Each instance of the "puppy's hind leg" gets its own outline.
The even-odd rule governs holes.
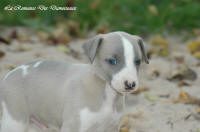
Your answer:
[[[9,113],[4,102],[2,102],[2,107],[3,113],[2,117],[1,132],[25,132],[26,127],[26,123],[25,123],[21,121],[21,122],[14,119],[13,118]]]

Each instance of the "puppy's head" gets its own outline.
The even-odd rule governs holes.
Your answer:
[[[140,65],[142,56],[147,64],[149,63],[146,53],[144,43],[140,37],[128,34],[124,32],[112,32],[114,33],[102,34],[98,35],[93,38],[85,43],[83,46],[83,48],[87,56],[94,67],[97,74],[99,76],[103,79],[107,81],[113,89],[120,93],[129,93],[134,91],[138,89],[139,82],[138,81],[138,72]]]

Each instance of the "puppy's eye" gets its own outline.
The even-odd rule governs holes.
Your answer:
[[[138,67],[139,66],[141,62],[138,58],[136,61],[135,59],[135,63]]]
[[[111,58],[107,59],[107,62],[111,65],[116,65],[117,63],[117,59],[115,58]]]

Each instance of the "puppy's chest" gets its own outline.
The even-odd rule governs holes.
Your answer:
[[[115,95],[111,93],[112,94],[106,95],[106,99],[103,101],[102,105],[98,111],[91,111],[90,109],[86,107],[81,110],[80,111],[80,132],[84,132],[89,129],[93,127],[93,125],[97,125],[98,123],[98,126],[101,125],[103,126],[105,122],[112,122],[112,120],[116,120],[121,114],[122,113],[117,112],[114,107],[114,103]]]

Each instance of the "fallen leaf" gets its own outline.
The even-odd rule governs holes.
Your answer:
[[[177,68],[172,70],[172,71],[169,75],[169,77],[167,77],[167,80],[172,81],[178,81],[187,80],[191,80],[193,81],[197,79],[197,73],[193,70],[189,68],[186,66],[182,67],[177,67]]]
[[[68,48],[64,45],[59,45],[56,47],[57,49],[58,50],[65,53],[69,53],[70,52]]]
[[[5,56],[5,52],[0,50],[0,58],[1,58]]]
[[[195,53],[193,54],[196,58],[200,59],[200,51],[195,51],[197,52],[193,52]]]
[[[130,127],[129,122],[129,118],[130,118],[129,114],[127,115],[125,115],[122,119],[120,123],[120,132],[129,132]]]
[[[136,119],[145,119],[144,112],[140,109],[138,109],[137,112],[130,114],[129,113],[129,117]]]
[[[0,36],[0,42],[5,43],[3,44],[9,45],[10,44],[10,40],[7,39]]]
[[[47,42],[53,44],[53,45],[57,45],[59,43],[58,39],[53,36],[49,36],[47,40]]]
[[[137,112],[133,113],[130,113],[124,116],[121,121],[120,124],[120,132],[127,132],[131,131],[132,132],[133,131],[133,127],[131,130],[131,125],[129,121],[132,119],[134,120],[135,119],[144,119],[145,117],[144,116],[144,112],[140,109],[138,109]]]
[[[145,93],[145,98],[150,101],[153,102],[157,101],[158,99],[158,98],[150,93]]]
[[[182,56],[177,56],[173,58],[175,59],[175,61],[181,64],[184,63],[184,57]]]
[[[10,35],[10,38],[13,39],[17,39],[18,38],[18,34],[16,28],[15,31],[14,29]]]
[[[16,68],[16,66],[12,65],[6,65],[6,67],[8,70],[12,70]]]
[[[184,119],[184,120],[188,120],[192,115],[193,114],[191,114],[187,115]]]
[[[149,88],[145,86],[140,86],[138,90],[134,91],[132,94],[139,94],[146,91],[149,91]]]
[[[150,70],[151,75],[155,77],[159,77],[160,75],[160,69],[159,71],[158,67],[154,66],[152,66]]]
[[[200,114],[196,113],[192,113],[192,115],[196,120],[200,120]]]
[[[47,40],[49,38],[49,34],[46,32],[39,30],[37,33],[37,34],[41,40]]]
[[[188,83],[183,81],[180,81],[178,84],[179,87],[188,86],[192,85]]]
[[[162,36],[158,34],[156,35],[154,35],[151,41],[152,45],[154,45],[153,50],[152,48],[150,53],[153,54],[151,53],[156,54],[162,56],[168,56],[170,53],[169,48],[168,50],[169,46],[169,42]]]
[[[200,99],[198,99],[195,97],[193,97],[187,93],[185,91],[181,90],[178,98],[176,98],[172,99],[172,102],[175,103],[192,104],[195,104],[200,105]]]
[[[160,49],[159,54],[159,55],[164,56],[168,56],[170,53],[168,49]]]
[[[120,132],[129,132],[129,129],[121,129]]]
[[[193,41],[189,43],[188,44],[188,50],[191,51],[189,52],[193,54],[195,52],[200,51],[200,41]]]
[[[200,106],[199,108],[195,108],[195,110],[199,115],[200,113]]]
[[[120,123],[120,128],[122,128],[126,126],[128,124],[130,116],[129,115],[125,115],[122,119]]]
[[[162,36],[158,34],[154,36],[153,37],[153,38],[151,42],[154,46],[155,45],[162,47],[160,48],[168,48],[169,46],[169,42]]]

